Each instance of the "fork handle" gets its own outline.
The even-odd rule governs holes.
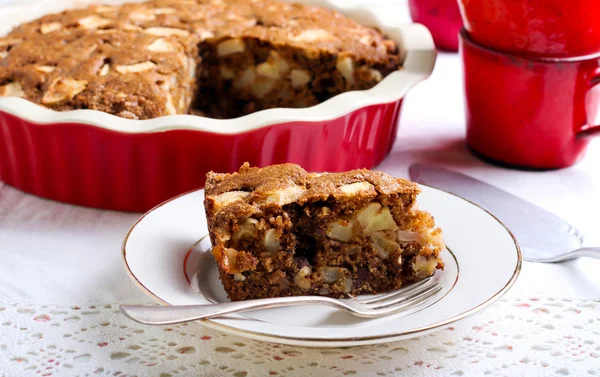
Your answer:
[[[568,255],[568,259],[565,259],[565,260],[577,258],[582,257],[587,257],[591,258],[600,259],[600,247],[586,247],[575,250]]]
[[[587,257],[591,258],[600,259],[600,247],[584,247],[556,257],[539,259],[539,258],[534,260],[535,262],[548,263],[556,263],[570,260],[582,257]]]
[[[234,313],[260,309],[311,304],[318,304],[336,307],[343,310],[348,309],[336,300],[327,297],[313,296],[299,296],[295,297],[269,298],[267,299],[240,301],[214,304],[178,306],[156,306],[134,305],[123,305],[120,307],[124,314],[135,321],[146,324],[157,325],[173,324],[204,319]]]

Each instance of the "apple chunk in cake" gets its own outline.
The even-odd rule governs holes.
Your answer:
[[[335,297],[388,291],[430,276],[443,267],[439,254],[443,246],[441,230],[435,226],[433,216],[417,208],[416,199],[421,189],[414,183],[378,172],[359,170],[340,173],[312,174],[293,164],[276,165],[263,168],[250,167],[245,163],[236,174],[208,173],[205,191],[205,207],[214,256],[218,264],[221,280],[231,300],[300,295],[322,295]]]

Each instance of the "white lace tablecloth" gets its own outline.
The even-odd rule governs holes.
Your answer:
[[[0,306],[0,355],[6,356],[1,371],[6,376],[161,376],[229,376],[233,377],[256,376],[427,376],[600,376],[600,301],[532,297],[527,299],[504,299],[482,314],[440,332],[402,342],[342,349],[310,349],[264,343],[225,335],[194,323],[165,327],[148,327],[127,320],[114,304],[75,307],[18,303],[7,303]]]
[[[0,182],[0,377],[31,376],[269,376],[343,376],[348,375],[381,376],[600,376],[600,261],[584,259],[556,265],[524,264],[521,276],[505,300],[449,329],[421,338],[383,345],[346,349],[316,350],[263,343],[215,332],[196,324],[167,327],[149,327],[136,324],[118,313],[118,303],[151,303],[128,278],[122,267],[120,247],[124,235],[139,215],[87,209],[43,200],[20,192]],[[378,168],[393,175],[406,176],[408,166],[415,161],[440,162],[509,191],[560,215],[587,235],[589,245],[600,245],[600,149],[597,141],[593,142],[585,159],[573,168],[548,172],[527,172],[508,170],[485,164],[470,155],[464,144],[464,120],[459,57],[454,54],[441,54],[433,76],[412,91],[405,101],[397,141],[391,154]],[[406,0],[354,1],[366,4],[394,22],[407,22]]]

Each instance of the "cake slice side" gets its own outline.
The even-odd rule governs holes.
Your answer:
[[[322,295],[338,297],[391,290],[431,275],[444,265],[438,256],[443,246],[441,231],[437,228],[431,215],[416,208],[416,198],[420,190],[416,184],[380,173],[363,170],[330,174],[309,174],[296,165],[287,164],[258,169],[244,165],[237,174],[208,174],[205,204],[214,255],[219,267],[221,280],[231,300],[298,295]]]
[[[315,105],[343,92],[372,88],[384,78],[401,67],[401,57],[396,50],[392,50],[382,57],[365,55],[357,55],[342,49],[332,52],[328,50],[294,44],[294,34],[283,36],[270,29],[268,34],[260,28],[247,30],[243,36],[233,38],[225,37],[205,41],[199,45],[200,55],[203,63],[199,70],[198,92],[202,94],[196,97],[195,107],[220,118],[232,118],[268,108],[302,108]],[[390,45],[390,49],[397,47]]]

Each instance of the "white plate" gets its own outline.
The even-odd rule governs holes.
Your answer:
[[[313,347],[343,347],[388,342],[423,335],[445,327],[486,307],[496,300],[512,286],[521,268],[521,254],[517,242],[505,226],[489,213],[464,199],[436,189],[424,187],[419,199],[420,207],[431,212],[444,233],[445,240],[451,251],[445,250],[442,255],[446,268],[437,276],[444,288],[427,307],[415,313],[375,319],[361,319],[331,308],[314,306],[269,309],[202,321],[207,326],[249,338],[286,344]],[[132,227],[123,244],[123,256],[126,269],[133,280],[143,291],[162,304],[169,305],[203,304],[227,300],[220,282],[214,261],[205,246],[197,242],[207,234],[202,189],[175,198],[149,211]],[[197,292],[188,280],[188,275],[195,282],[202,293]]]

